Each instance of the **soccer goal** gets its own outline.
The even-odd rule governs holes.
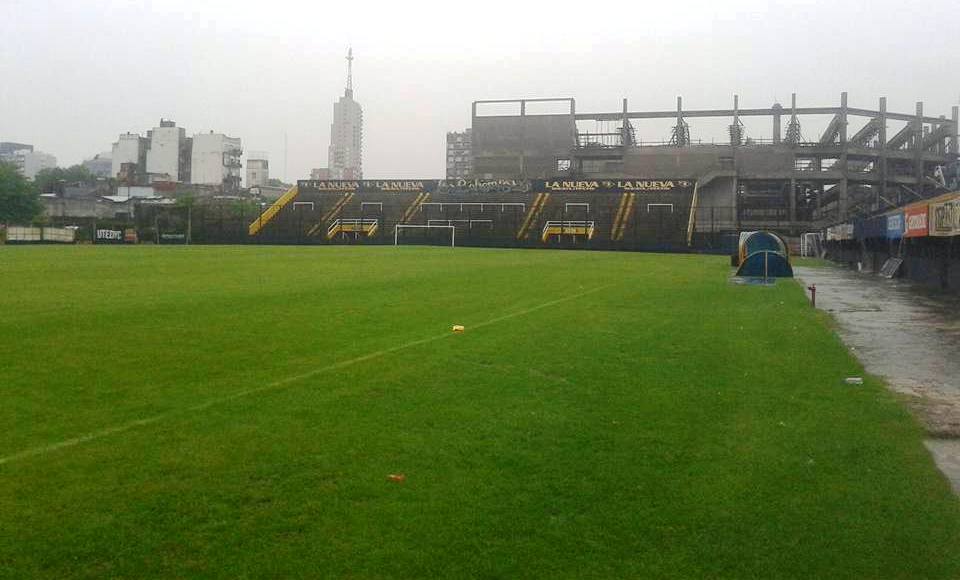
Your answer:
[[[431,230],[445,230],[449,231],[450,237],[450,246],[455,248],[456,227],[452,225],[429,224],[425,225],[419,224],[397,224],[395,227],[395,246],[400,244],[401,238],[401,231],[414,230],[422,231],[424,235],[417,238],[420,240],[427,240]]]

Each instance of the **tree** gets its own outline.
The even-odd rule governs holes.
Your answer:
[[[185,208],[187,217],[186,234],[186,239],[185,241],[188,245],[192,243],[192,210],[197,202],[197,198],[193,192],[185,192],[177,198],[175,203],[176,207]]]
[[[273,187],[277,187],[290,188],[292,185],[284,183],[280,180],[275,178],[269,178],[267,181],[267,186]]]
[[[40,200],[36,186],[28,181],[19,171],[15,165],[8,163],[0,162],[0,223],[29,223],[43,213],[44,207]]]
[[[58,185],[61,181],[67,184],[92,184],[97,182],[96,176],[91,173],[88,168],[82,165],[75,165],[67,168],[48,168],[40,170],[34,179],[34,182],[41,192],[58,192]]]

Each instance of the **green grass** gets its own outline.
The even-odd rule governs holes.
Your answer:
[[[792,280],[769,287],[732,285],[727,257],[437,248],[186,247],[0,247],[0,459],[0,497],[0,577],[397,577],[494,578],[555,577],[956,578],[960,573],[960,508],[921,444],[922,430],[877,380],[852,388],[841,379],[863,373]],[[95,437],[51,450],[46,447],[88,434]],[[465,334],[451,334],[452,324],[465,324]],[[392,473],[406,474],[403,483],[387,481]]]

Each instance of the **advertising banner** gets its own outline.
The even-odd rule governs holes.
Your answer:
[[[572,179],[461,179],[457,180],[301,180],[297,182],[299,193],[432,193],[525,193],[529,192],[584,193],[594,192],[600,193],[655,192],[659,193],[687,191],[693,187],[694,182],[686,179],[626,179],[596,180]]]
[[[827,228],[826,233],[826,237],[827,241],[841,241],[854,239],[854,227],[852,223],[842,224],[832,226]]]
[[[923,237],[928,235],[928,204],[919,204],[904,208],[904,218],[905,222],[904,237]]]
[[[931,202],[929,206],[929,235],[934,236],[953,236],[960,235],[960,193],[953,198],[935,202]]]
[[[123,235],[123,231],[110,229],[97,229],[95,232],[95,243],[123,243],[124,239]]]
[[[904,216],[902,210],[886,215],[887,219],[886,236],[889,239],[899,239],[903,237],[904,225]]]
[[[186,234],[179,232],[164,232],[159,234],[159,242],[162,244],[186,244]]]

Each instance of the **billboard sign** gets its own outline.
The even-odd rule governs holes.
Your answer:
[[[904,218],[905,222],[904,237],[923,237],[928,235],[928,208],[927,204],[918,204],[920,205],[909,206],[904,209]]]
[[[631,192],[667,193],[687,191],[695,185],[691,179],[619,179],[608,180],[540,179],[529,180],[517,179],[407,180],[311,180],[297,181],[299,193],[414,193],[429,192],[462,194],[469,193],[524,193],[533,192],[578,193],[612,193],[619,194]]]
[[[178,232],[165,232],[159,234],[159,242],[162,244],[186,244],[186,234]]]
[[[854,239],[854,226],[851,222],[847,224],[841,224],[833,226],[827,228],[826,233],[826,237],[827,241],[841,241]]]
[[[929,207],[929,235],[934,236],[953,236],[960,235],[960,193],[955,196],[948,199],[936,202],[932,202]]]
[[[110,229],[97,229],[95,232],[95,243],[123,243],[124,240],[123,231]]]
[[[903,237],[904,225],[904,215],[902,211],[898,211],[887,215],[886,236],[887,239],[899,239]]]

